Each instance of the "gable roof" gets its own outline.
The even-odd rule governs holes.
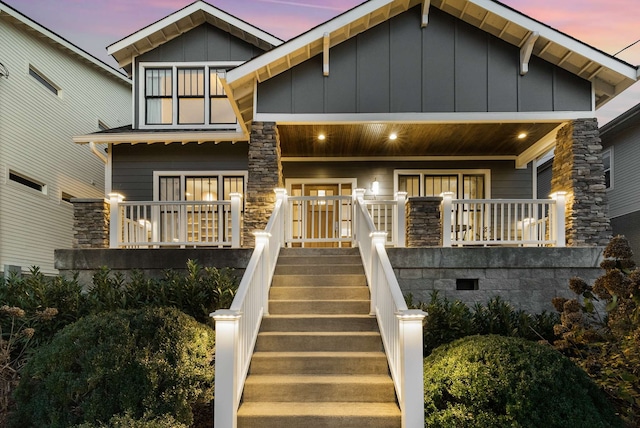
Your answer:
[[[46,40],[46,42],[62,50],[67,52],[96,69],[103,74],[117,79],[127,84],[131,85],[131,81],[119,71],[93,56],[54,32],[41,25],[14,9],[0,0],[0,19],[5,19],[17,27],[26,28],[37,33]]]
[[[252,120],[255,81],[262,82],[324,52],[325,47],[333,47],[415,6],[423,5],[423,26],[428,24],[428,7],[435,7],[509,43],[523,49],[530,40],[533,54],[578,76],[593,83],[596,108],[600,107],[637,81],[639,77],[638,68],[577,40],[494,0],[369,0],[254,59],[228,72],[226,77],[227,91],[236,102],[247,123]]]
[[[151,50],[206,22],[265,51],[270,50],[274,47],[283,44],[282,40],[260,29],[203,1],[198,0],[178,11],[124,38],[107,47],[108,53],[113,56],[121,67],[130,73],[132,57],[140,55]]]

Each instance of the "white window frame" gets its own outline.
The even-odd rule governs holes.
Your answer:
[[[394,170],[394,194],[398,193],[399,175],[419,175],[419,190],[420,196],[424,196],[425,192],[424,185],[424,177],[427,175],[458,175],[458,183],[463,183],[462,179],[464,175],[484,175],[485,179],[484,185],[485,193],[485,199],[491,199],[491,169],[405,169],[400,170]]]
[[[10,168],[6,168],[6,173],[5,182],[12,187],[19,190],[31,193],[31,194],[45,198],[48,198],[48,193],[49,189],[47,184],[39,180],[35,179],[30,176],[17,171],[9,167]],[[11,175],[17,176],[24,180],[29,181],[42,187],[40,190],[19,182],[11,179]]]
[[[219,183],[223,183],[223,178],[226,176],[240,176],[244,177],[245,192],[246,194],[246,188],[248,177],[248,172],[244,170],[216,171],[187,171],[182,170],[178,171],[153,171],[153,201],[159,201],[160,193],[159,178],[162,176],[176,176],[180,177],[180,183],[182,192],[186,188],[185,184],[186,177],[217,177]],[[246,195],[243,193],[243,205],[244,203],[244,199]]]
[[[609,156],[609,186],[604,189],[607,191],[614,189],[614,153],[613,146],[609,148],[602,151],[602,156],[603,160],[607,152]],[[607,169],[603,169],[603,177],[604,175]],[[604,168],[604,161],[603,166]],[[605,185],[606,187],[606,180]]]
[[[237,117],[235,124],[210,124],[210,101],[210,69],[230,69],[238,66],[244,63],[243,61],[226,61],[224,62],[183,62],[179,63],[171,62],[141,62],[139,66],[137,91],[138,93],[138,123],[140,129],[189,129],[234,130],[240,133],[241,127]],[[178,76],[177,70],[183,68],[204,68],[205,90],[204,94],[205,102],[204,116],[205,120],[205,124],[178,124]],[[150,68],[172,68],[172,124],[146,124],[146,69]]]

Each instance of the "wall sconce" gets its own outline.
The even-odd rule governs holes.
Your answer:
[[[377,180],[377,178],[374,178],[374,180],[371,184],[371,191],[375,197],[376,196],[377,196],[379,192],[379,183]]]

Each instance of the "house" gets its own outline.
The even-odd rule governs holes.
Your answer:
[[[424,314],[408,311],[401,293],[411,292],[423,299],[434,288],[469,302],[480,301],[495,293],[532,311],[547,308],[552,297],[566,292],[568,279],[578,274],[588,280],[599,276],[599,259],[611,233],[606,204],[605,178],[595,110],[638,81],[638,69],[493,0],[370,0],[286,43],[200,0],[108,47],[109,52],[132,78],[134,112],[132,125],[74,137],[75,143],[106,146],[109,200],[84,201],[86,215],[76,217],[78,228],[103,230],[106,238],[97,245],[89,237],[77,239],[75,250],[57,250],[57,266],[64,271],[95,269],[106,264],[117,270],[175,267],[191,256],[207,262],[224,260],[246,270],[231,310],[217,313],[216,424],[234,427],[241,394],[262,316],[268,313],[266,298],[281,247],[358,247],[372,298],[371,313],[377,315],[385,343],[404,425],[418,427],[422,416],[420,329]],[[555,149],[550,190],[554,197],[537,198],[535,161],[551,149]]]
[[[4,3],[0,1],[0,36],[3,46],[0,56],[0,272],[25,272],[32,266],[38,266],[44,274],[57,274],[54,264],[54,249],[70,247],[73,241],[73,206],[70,199],[104,197],[104,165],[91,151],[91,147],[74,145],[71,139],[73,135],[97,131],[102,128],[117,127],[130,121],[130,82],[128,78],[53,32],[30,19]]]
[[[612,231],[614,235],[623,235],[628,239],[636,259],[640,253],[640,195],[635,177],[636,165],[638,157],[635,153],[640,140],[640,103],[600,128],[603,150],[603,160],[605,176],[605,183],[609,205],[609,216],[611,220]]]

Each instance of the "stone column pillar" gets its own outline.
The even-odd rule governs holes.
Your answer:
[[[109,248],[109,202],[104,199],[76,199],[71,199],[74,209],[74,231],[73,248],[78,249],[103,248]]]
[[[442,201],[442,197],[412,197],[407,200],[406,207],[406,247],[419,247],[438,246],[442,245],[441,234],[441,214],[440,205]]]
[[[597,121],[597,119],[577,119],[565,126],[558,132],[552,171],[551,193],[559,191],[567,191],[566,204],[566,240],[567,246],[575,247],[586,246],[603,246],[608,243],[611,233],[610,221],[608,215],[607,199],[602,158],[602,148]]]
[[[277,128],[275,122],[253,122],[249,144],[248,155],[248,179],[246,193],[242,247],[253,247],[255,243],[253,232],[264,229],[275,205],[276,197],[274,189],[282,186],[282,170],[280,146]]]

